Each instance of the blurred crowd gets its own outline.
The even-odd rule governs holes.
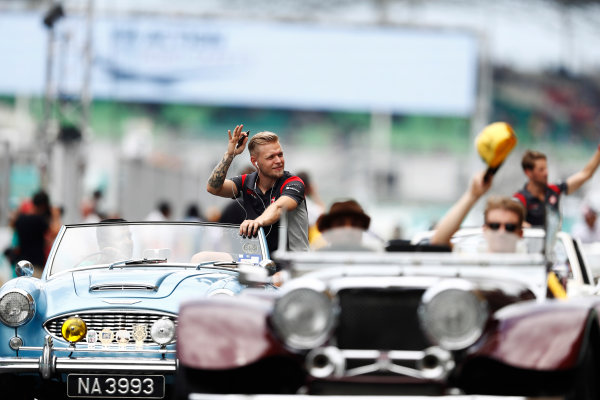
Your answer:
[[[600,83],[590,76],[575,75],[564,69],[553,70],[540,74],[528,74],[516,71],[506,67],[497,67],[494,71],[494,83],[495,89],[493,111],[493,119],[509,122],[519,133],[519,140],[535,142],[550,142],[594,145],[597,140],[600,123],[597,110],[600,110]]]
[[[304,184],[304,193],[308,216],[308,238],[311,250],[326,250],[330,248],[340,248],[372,250],[385,244],[386,240],[378,236],[370,227],[371,218],[358,202],[350,198],[341,197],[327,207],[320,195],[317,186],[307,171],[301,171],[296,174]],[[52,245],[63,223],[64,208],[52,203],[48,194],[41,189],[22,202],[10,217],[9,223],[11,238],[9,245],[2,249],[4,258],[11,266],[11,276],[15,277],[14,268],[18,260],[28,260],[34,265],[34,276],[40,276]],[[247,218],[247,213],[239,199],[223,199],[220,207],[213,206],[204,210],[199,203],[189,203],[180,215],[174,214],[172,203],[166,199],[158,200],[153,209],[149,211],[144,219],[148,221],[175,221],[214,222],[240,224]],[[568,194],[576,190],[593,175],[600,162],[600,145],[598,151],[581,171],[574,174],[562,184],[547,185],[547,168],[545,155],[538,152],[533,166],[523,167],[530,185],[538,186],[543,189],[556,187],[556,196],[563,192]],[[581,219],[573,226],[572,235],[583,243],[600,243],[600,225],[597,220],[599,210],[591,203],[585,203],[581,215]],[[96,190],[80,204],[80,223],[96,223],[106,219],[126,218],[128,217],[105,212],[102,207],[103,194],[101,190]],[[472,201],[459,217],[454,216],[452,233],[456,230],[474,203]],[[241,170],[240,174],[248,174],[255,170],[249,166]],[[557,201],[546,195],[546,201],[550,201],[551,205],[558,205]],[[528,208],[528,214],[532,212],[531,207],[525,201],[524,206]],[[542,194],[538,193],[534,197],[543,198]],[[527,193],[527,184],[521,192]],[[517,192],[514,196],[523,202]],[[392,237],[387,239],[407,239],[399,237]],[[529,223],[534,226],[539,224]]]
[[[43,268],[54,240],[59,231],[62,224],[61,218],[63,211],[60,207],[52,206],[49,195],[44,191],[38,191],[31,198],[22,202],[18,209],[14,211],[10,218],[9,225],[12,229],[12,239],[9,247],[4,250],[4,255],[13,267],[20,260],[28,260],[34,265],[34,276],[40,277]]]

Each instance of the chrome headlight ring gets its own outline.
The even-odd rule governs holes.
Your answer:
[[[337,310],[333,300],[325,292],[306,287],[298,287],[291,290],[278,299],[275,305],[271,319],[272,324],[277,334],[287,346],[300,350],[310,349],[322,345],[329,339],[335,325]]]
[[[461,350],[471,345],[480,338],[489,315],[487,303],[474,289],[474,284],[465,280],[454,279],[445,281],[431,287],[423,294],[418,313],[422,328],[431,341],[447,350]]]
[[[15,288],[9,290],[0,296],[0,322],[11,327],[16,327],[24,325],[31,320],[35,312],[35,303],[33,297],[25,290]]]

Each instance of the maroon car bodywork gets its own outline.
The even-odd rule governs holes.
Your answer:
[[[177,355],[180,363],[179,383],[187,392],[222,393],[296,393],[301,389],[309,394],[445,394],[448,388],[457,388],[465,393],[503,395],[563,395],[569,393],[584,369],[594,373],[597,367],[600,333],[597,313],[600,309],[600,299],[592,296],[578,299],[541,301],[527,288],[514,282],[478,277],[469,280],[476,285],[478,293],[486,298],[490,314],[483,333],[477,341],[466,349],[452,352],[454,368],[441,379],[426,379],[422,377],[391,373],[353,376],[335,375],[320,377],[312,376],[306,363],[308,352],[291,349],[280,340],[270,321],[275,303],[285,290],[269,296],[248,290],[236,298],[224,299],[200,299],[183,304],[179,314]],[[362,276],[353,280],[343,273],[325,280],[329,287],[337,287],[334,297],[340,294],[345,283],[352,281],[365,288],[374,288],[373,281],[381,277]],[[400,288],[403,281],[412,279],[396,275],[387,278],[384,290]],[[380,354],[374,363],[387,363],[388,349],[376,349]],[[447,277],[420,276],[419,280],[442,281]],[[320,347],[340,346],[335,339]],[[363,326],[368,335],[376,334],[377,330]],[[210,382],[195,388],[190,382]],[[400,326],[393,323],[385,326],[394,330]]]
[[[547,303],[537,304],[532,308],[530,304],[513,306],[506,310],[500,311],[495,317],[493,330],[485,339],[476,354],[498,360],[518,368],[537,370],[563,370],[576,367],[580,349],[587,333],[591,307],[581,302],[574,304],[564,301],[552,301]]]
[[[595,382],[600,366],[600,327],[597,315],[600,305],[600,298],[590,296],[582,298],[563,300],[551,300],[541,303],[528,303],[515,304],[501,310],[495,314],[487,333],[469,353],[465,360],[457,377],[457,386],[467,393],[491,395],[552,396],[570,394],[575,398],[589,398],[579,393],[573,396],[573,391],[586,387],[592,387],[591,392],[596,393],[597,389]]]
[[[226,298],[216,299],[206,304],[200,299],[195,302],[189,302],[182,305],[179,314],[186,322],[179,327],[178,338],[181,342],[178,348],[179,361],[184,365],[197,369],[214,370],[234,369],[251,364],[261,359],[288,353],[279,341],[272,334],[271,330],[267,327],[268,316],[272,307],[272,301],[249,297],[241,301]]]

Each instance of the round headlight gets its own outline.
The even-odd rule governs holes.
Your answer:
[[[13,327],[21,326],[27,322],[33,317],[34,311],[34,302],[32,296],[28,293],[22,290],[14,289],[1,296],[0,300],[0,321],[6,325]]]
[[[333,305],[331,299],[323,293],[307,288],[300,288],[288,292],[277,301],[272,316],[272,323],[277,333],[288,346],[299,349],[308,349],[322,344],[327,340],[334,325],[335,318]]]
[[[175,324],[170,318],[164,317],[156,321],[155,321],[151,328],[150,334],[152,339],[159,345],[164,345],[170,343],[174,339],[175,335]]]
[[[84,321],[80,317],[75,316],[67,319],[63,324],[61,330],[62,335],[64,339],[72,343],[75,343],[83,339],[86,335],[87,331],[87,327]]]
[[[424,293],[419,311],[419,318],[426,333],[431,340],[447,350],[457,350],[465,348],[474,343],[482,334],[484,325],[488,317],[487,306],[484,300],[477,296],[471,289],[471,285],[465,281],[455,281],[451,283],[432,287]]]

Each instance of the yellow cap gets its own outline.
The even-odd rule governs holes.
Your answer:
[[[508,123],[502,122],[495,122],[485,127],[478,135],[475,142],[478,153],[484,161],[489,167],[496,168],[503,162],[510,152],[515,146],[517,142],[517,138],[512,127]]]

